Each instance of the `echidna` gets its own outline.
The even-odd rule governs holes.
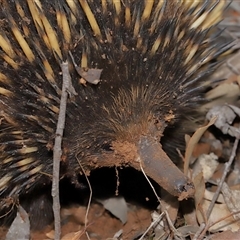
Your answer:
[[[221,19],[226,2],[209,0],[198,1],[182,0],[61,0],[50,1],[46,0],[1,0],[0,13],[0,110],[1,120],[0,149],[0,186],[1,208],[7,206],[9,198],[17,198],[51,183],[53,145],[58,117],[62,83],[61,62],[68,61],[73,85],[77,95],[71,97],[68,101],[63,141],[63,153],[61,161],[61,176],[75,177],[81,171],[79,161],[87,172],[99,167],[128,166],[140,169],[139,161],[148,175],[172,194],[182,199],[193,194],[194,188],[191,182],[169,159],[162,147],[170,154],[176,150],[175,140],[186,123],[186,119],[194,118],[197,108],[202,101],[206,78],[217,66],[215,59],[229,48],[228,44],[216,43],[220,31],[214,28]],[[101,77],[88,80],[86,76],[94,71],[101,72]],[[74,63],[78,66],[76,70]]]

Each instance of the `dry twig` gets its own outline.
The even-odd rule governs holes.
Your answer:
[[[218,187],[216,191],[209,207],[206,215],[208,219],[213,209],[215,203],[220,193],[223,183],[224,182],[232,164],[234,159],[236,155],[236,151],[239,143],[239,138],[236,138],[234,144],[231,155],[229,161],[225,163],[225,167],[221,180],[219,182]]]
[[[81,168],[82,172],[83,172],[89,187],[90,193],[88,203],[86,212],[85,217],[85,229],[87,229],[88,218],[88,214],[90,209],[90,206],[92,198],[92,194],[93,194],[91,185],[86,173],[80,161],[76,155],[77,162],[78,160],[79,165]]]
[[[61,64],[62,74],[62,92],[61,96],[59,113],[57,125],[56,134],[53,151],[53,170],[52,189],[53,205],[54,221],[55,235],[54,239],[56,240],[60,240],[61,232],[60,210],[59,187],[60,162],[61,161],[62,151],[61,144],[62,146],[62,140],[65,123],[66,112],[67,104],[68,93],[76,94],[71,83],[71,78],[69,73],[68,62],[64,62]]]

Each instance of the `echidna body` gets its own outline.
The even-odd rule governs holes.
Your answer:
[[[197,108],[203,98],[202,92],[208,75],[214,70],[216,65],[210,62],[228,49],[227,45],[220,45],[216,43],[217,34],[210,33],[211,29],[221,20],[223,11],[226,6],[225,1],[178,1],[174,0],[156,1],[135,0],[131,1],[62,0],[50,1],[26,0],[20,1],[1,0],[0,23],[0,103],[1,123],[0,146],[0,195],[2,200],[26,194],[35,188],[51,183],[52,167],[52,154],[60,103],[62,82],[61,63],[67,60],[69,64],[71,79],[77,95],[71,96],[68,101],[63,141],[63,153],[61,161],[61,176],[74,176],[81,171],[79,163],[87,170],[103,166],[117,166],[124,165],[138,168],[138,161],[143,160],[143,166],[148,164],[149,159],[166,158],[159,142],[166,131],[175,138],[179,133],[175,130],[174,125],[179,130],[186,119],[194,117]],[[99,83],[95,85],[87,82],[77,72],[70,57],[70,52],[81,70],[86,72],[90,69],[102,69]],[[146,172],[156,181],[160,164],[157,168],[153,163]],[[188,184],[180,183],[178,191],[183,191]],[[176,146],[167,147],[168,152],[175,151]],[[155,172],[150,172],[151,167]]]

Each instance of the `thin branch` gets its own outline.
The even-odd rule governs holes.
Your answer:
[[[52,191],[53,202],[54,224],[55,234],[54,239],[56,240],[60,240],[61,232],[60,208],[59,189],[60,164],[62,153],[62,141],[63,133],[65,125],[66,111],[68,94],[69,88],[70,90],[72,86],[71,83],[71,78],[69,73],[68,62],[64,62],[61,64],[62,76],[62,91],[60,103],[59,113],[56,132],[55,141],[53,151],[53,168]]]
[[[140,168],[144,176],[148,182],[154,193],[159,203],[161,204],[161,202],[160,198],[156,192],[156,191],[149,179],[144,170],[141,163],[141,162],[140,158],[138,161],[140,166]]]
[[[143,240],[146,235],[150,230],[151,228],[155,226],[155,224],[159,223],[165,213],[166,212],[162,212],[155,221],[152,222],[147,229],[139,239],[139,240]]]
[[[79,165],[81,168],[82,172],[83,172],[89,187],[90,191],[89,199],[88,201],[87,210],[85,216],[85,229],[87,229],[88,217],[89,212],[90,208],[90,206],[92,198],[92,194],[93,194],[91,185],[89,180],[83,167],[80,161],[76,155],[77,162],[78,160]]]
[[[204,222],[205,227],[204,228],[199,235],[199,237],[198,235],[195,239],[195,237],[197,233],[195,235],[193,240],[199,240],[203,239],[206,233],[211,227],[220,222],[230,217],[231,217],[236,214],[239,214],[240,211],[239,211],[232,213],[223,217],[212,223],[208,222],[206,226]],[[235,222],[239,221],[237,220],[233,221]],[[200,231],[199,229],[198,233]]]
[[[226,163],[225,164],[225,168],[221,179],[218,185],[218,187],[216,191],[209,207],[206,215],[208,220],[212,211],[215,203],[221,191],[222,186],[229,171],[234,159],[236,155],[236,151],[239,143],[239,139],[237,138],[236,137],[234,144],[230,158],[228,162]]]
[[[166,216],[167,222],[169,226],[169,227],[174,234],[175,238],[179,238],[179,239],[183,240],[183,237],[181,233],[179,232],[178,231],[174,226],[171,220],[167,211],[166,210],[164,211]]]

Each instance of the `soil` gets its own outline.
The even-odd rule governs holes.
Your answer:
[[[137,236],[144,232],[151,222],[150,211],[143,208],[132,207],[128,214],[128,221],[124,226],[119,220],[113,216],[100,205],[95,203],[90,206],[88,217],[88,222],[86,228],[84,225],[84,220],[86,213],[86,208],[80,206],[76,207],[72,207],[68,209],[64,209],[61,211],[72,215],[65,217],[63,221],[64,223],[62,227],[62,236],[65,237],[69,236],[69,239],[73,239],[70,234],[80,231],[80,239],[87,240],[89,236],[91,240],[97,240],[111,238],[120,230],[123,229],[123,235],[124,239],[133,239]],[[32,240],[47,239],[53,239],[54,234],[52,230],[52,226],[48,226],[47,228],[40,232],[32,232]]]

